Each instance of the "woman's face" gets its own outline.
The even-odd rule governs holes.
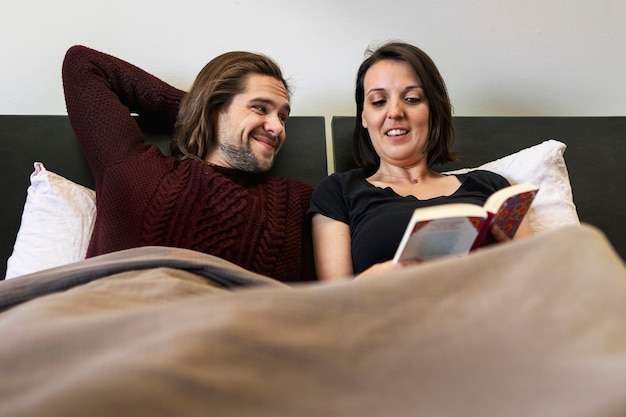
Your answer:
[[[400,61],[384,60],[372,65],[364,76],[364,99],[362,117],[362,124],[368,131],[375,150],[381,159],[381,163],[404,167],[414,166],[422,161],[426,162],[426,148],[429,132],[429,119],[430,109],[419,79],[409,64]]]

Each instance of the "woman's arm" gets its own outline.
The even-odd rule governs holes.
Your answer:
[[[354,273],[351,254],[351,240],[349,226],[344,223],[330,218],[316,212],[312,217],[312,227],[313,245],[316,271],[318,279],[322,281],[338,280],[352,277]]]
[[[312,218],[312,228],[315,263],[318,280],[325,281],[341,280],[351,278],[355,278],[352,260],[351,249],[351,240],[349,226],[342,222],[330,218],[316,212]],[[391,260],[385,262],[374,264],[366,270],[359,274],[356,278],[369,275],[373,275],[380,272],[405,268],[405,267],[418,264],[418,261],[406,261],[395,263]]]

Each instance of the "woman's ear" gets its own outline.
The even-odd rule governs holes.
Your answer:
[[[363,111],[361,114],[361,120],[363,128],[367,129],[367,124],[363,116]]]

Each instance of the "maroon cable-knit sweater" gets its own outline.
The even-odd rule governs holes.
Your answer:
[[[310,227],[304,219],[313,188],[299,180],[244,173],[233,169],[211,166],[192,160],[179,160],[162,154],[156,145],[147,145],[131,111],[174,124],[184,92],[171,86],[137,67],[114,57],[82,46],[75,46],[68,50],[63,65],[63,83],[69,119],[92,171],[96,184],[97,216],[87,255],[89,257],[135,247],[155,245],[192,249],[220,257],[255,272],[283,281],[296,281],[314,279],[314,271]]]

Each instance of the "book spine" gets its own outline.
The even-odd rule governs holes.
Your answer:
[[[490,228],[493,223],[493,220],[496,214],[492,213],[488,213],[488,217],[485,220],[480,226],[478,235],[470,249],[470,252],[480,247],[485,246],[493,242],[494,240],[490,232]]]

